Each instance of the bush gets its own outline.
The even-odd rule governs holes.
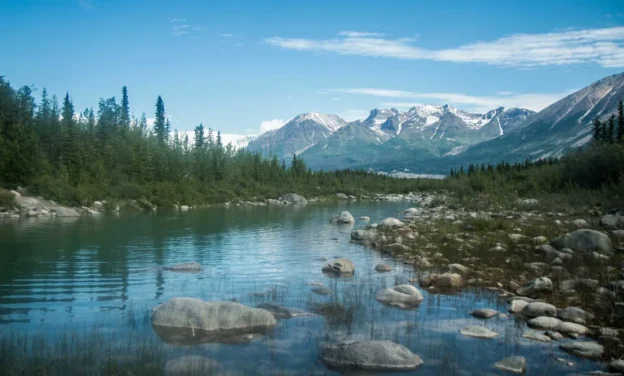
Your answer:
[[[9,208],[14,206],[15,202],[15,198],[14,194],[7,190],[1,189],[0,190],[0,207]]]

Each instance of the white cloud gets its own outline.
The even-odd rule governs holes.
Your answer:
[[[384,35],[383,33],[369,32],[346,31],[345,31],[343,31],[338,33],[338,35],[342,36],[358,38],[359,37],[380,37]]]
[[[358,88],[354,89],[338,89],[335,91],[353,94],[359,94],[389,98],[406,99],[430,100],[444,104],[452,104],[462,106],[467,109],[481,112],[485,112],[501,106],[508,108],[517,107],[538,111],[559,100],[576,90],[571,90],[559,93],[530,93],[520,94],[507,92],[505,95],[493,96],[478,96],[454,93],[421,93],[398,90],[363,88]],[[389,101],[381,103],[383,106],[401,108],[408,108],[421,104],[414,101]]]
[[[186,22],[186,19],[180,18],[174,18],[170,20],[170,24],[171,23]]]
[[[429,60],[465,63],[469,62],[512,67],[532,67],[552,65],[586,64],[593,63],[606,67],[624,67],[624,26],[598,29],[567,30],[541,34],[516,34],[491,41],[468,44],[454,48],[437,50],[420,48],[413,45],[414,39],[407,38],[387,39],[376,33],[341,32],[337,38],[322,40],[273,37],[264,40],[268,44],[286,49],[333,52],[344,55],[354,55],[414,60]]]
[[[187,28],[190,26],[187,24],[182,24],[180,25],[176,25],[172,26],[172,30],[175,31],[182,30]]]
[[[220,35],[218,36],[225,37],[233,37],[233,35],[228,33],[222,33],[217,35]]]
[[[171,35],[175,36],[179,36],[187,34],[187,31],[185,30],[175,30],[171,32]]]
[[[282,127],[286,122],[285,120],[281,119],[274,119],[270,120],[262,121],[260,125],[260,129],[262,133],[272,130],[278,129]]]
[[[147,121],[147,125],[151,127],[152,126],[153,126],[155,122],[155,118],[147,118],[146,121]]]
[[[338,101],[341,99],[338,97],[333,97],[331,98],[330,99],[330,100],[334,101]]]
[[[234,46],[237,47],[241,47],[245,45],[241,43],[240,43],[235,43]]]

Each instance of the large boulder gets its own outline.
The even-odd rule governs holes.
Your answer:
[[[557,316],[562,320],[579,324],[584,324],[588,321],[592,320],[595,316],[592,314],[587,312],[579,307],[568,307],[558,311]]]
[[[608,235],[598,231],[586,229],[582,229],[565,234],[554,239],[551,243],[556,249],[570,248],[574,250],[589,251],[597,251],[605,253],[611,252],[613,247],[611,240]]]
[[[376,230],[372,229],[360,229],[351,232],[351,239],[353,242],[364,243],[371,243],[377,240],[378,234]]]
[[[287,193],[289,194],[284,194],[282,197],[282,201],[289,203],[296,204],[307,204],[307,202],[306,198],[300,195],[293,193]]]
[[[561,349],[567,352],[580,357],[592,359],[599,359],[603,357],[604,351],[604,347],[596,342],[578,342],[570,342],[560,345]]]
[[[555,331],[566,334],[574,334],[585,335],[588,331],[589,329],[583,325],[578,324],[570,322],[561,322],[559,325],[554,328]]]
[[[448,271],[451,273],[460,274],[458,275],[465,276],[470,275],[471,271],[472,271],[471,268],[465,266],[460,264],[454,263],[455,264],[450,264],[446,267],[448,267]]]
[[[420,285],[423,287],[428,287],[432,286],[438,288],[457,288],[461,287],[463,283],[463,279],[461,275],[454,273],[447,273],[440,274],[431,274],[420,279]]]
[[[323,346],[319,357],[328,368],[340,370],[391,371],[403,371],[415,369],[423,363],[421,358],[403,346],[390,341],[346,341],[335,344]]]
[[[400,285],[389,288],[383,290],[378,292],[375,297],[378,301],[389,304],[396,303],[413,304],[417,304],[421,302],[424,298],[420,291],[415,287],[411,285],[406,284],[404,285]]]
[[[543,316],[539,316],[528,321],[527,324],[530,327],[536,329],[548,330],[552,330],[558,327],[562,323],[559,319],[552,317]]]
[[[342,193],[338,193],[334,196],[338,199],[341,200],[348,200],[348,196],[346,194]]]
[[[275,325],[276,321],[273,315],[264,309],[252,308],[236,302],[226,301],[205,301],[196,298],[178,297],[170,300],[154,308],[151,319],[153,326],[158,327],[189,329],[193,331],[217,331],[221,333],[229,331],[237,331],[250,332],[267,329]]]
[[[557,313],[556,307],[550,304],[541,302],[530,302],[522,308],[521,312],[524,316],[531,317],[547,316],[551,317],[555,317]]]
[[[509,312],[516,313],[521,312],[524,308],[524,307],[530,303],[526,301],[518,299],[514,299],[508,303],[507,309]]]
[[[323,272],[339,274],[353,274],[355,270],[352,262],[348,259],[343,258],[339,258],[330,261],[321,268]]]
[[[330,219],[330,223],[337,224],[351,224],[355,223],[355,220],[351,213],[347,211],[343,211],[338,215],[334,216]]]
[[[551,293],[553,289],[553,285],[551,280],[547,277],[540,277],[529,282],[525,284],[516,290],[516,293],[523,296],[536,297],[546,294]]]
[[[406,224],[405,223],[397,219],[392,217],[388,217],[378,223],[378,228],[386,230],[389,229],[399,228],[404,226]]]
[[[75,210],[76,209],[59,206],[58,206],[51,209],[54,213],[55,212],[57,217],[78,217],[81,215]]]

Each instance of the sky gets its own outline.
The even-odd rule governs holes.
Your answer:
[[[43,88],[60,97],[68,92],[77,110],[96,107],[99,99],[115,96],[119,101],[122,86],[128,87],[131,112],[153,118],[157,96],[162,95],[173,129],[190,130],[200,123],[228,134],[255,134],[278,127],[300,113],[313,112],[336,114],[350,121],[367,116],[371,109],[393,107],[404,110],[416,104],[448,104],[471,112],[484,112],[500,106],[529,108],[537,111],[600,78],[624,71],[624,9],[617,0],[565,1],[369,1],[222,1],[20,0],[0,3],[0,72],[13,86],[32,85],[38,98]]]

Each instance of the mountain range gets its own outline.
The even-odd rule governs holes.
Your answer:
[[[299,154],[312,169],[361,168],[382,171],[406,171],[418,173],[447,173],[450,168],[469,163],[494,163],[504,160],[509,162],[561,156],[573,149],[581,147],[591,140],[591,124],[594,118],[606,118],[617,111],[617,103],[624,98],[624,72],[600,80],[562,99],[539,112],[518,108],[496,108],[484,114],[471,113],[448,105],[425,105],[413,107],[406,112],[395,109],[373,109],[366,119],[349,123],[335,115],[308,113],[297,116],[282,127],[247,140],[247,149],[267,155],[275,155],[281,159],[291,159],[293,154]]]

